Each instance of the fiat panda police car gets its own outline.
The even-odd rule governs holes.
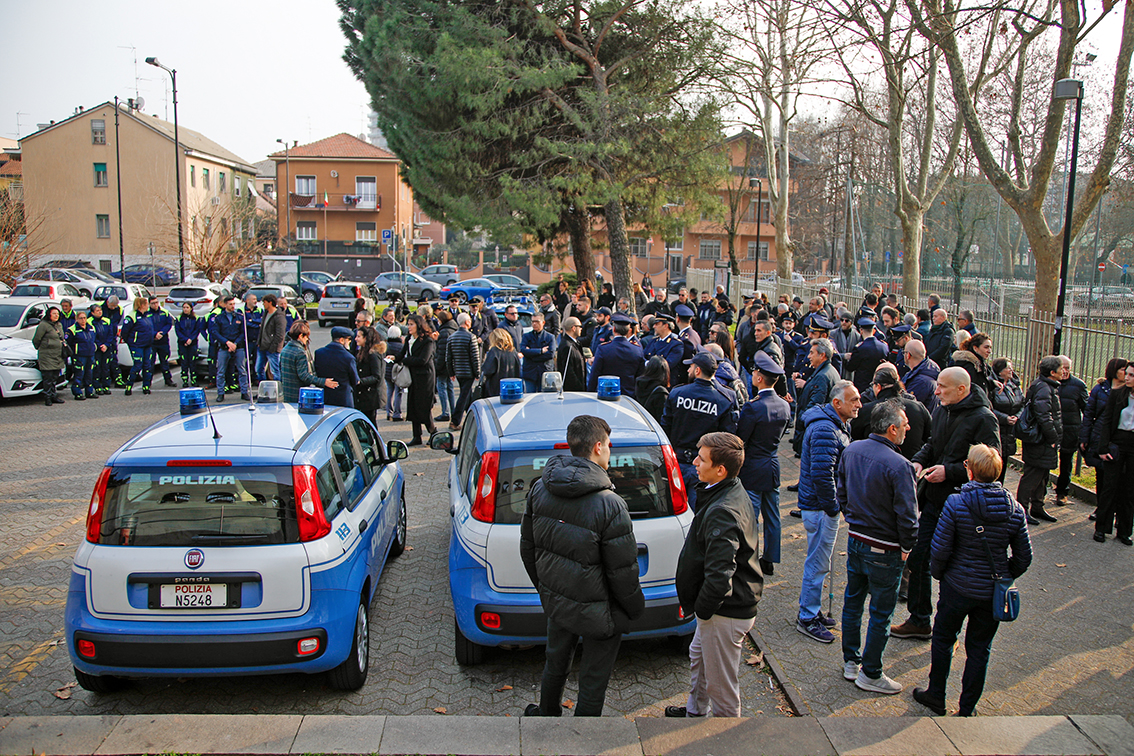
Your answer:
[[[520,524],[529,490],[552,455],[570,455],[565,431],[572,418],[582,414],[598,416],[610,424],[612,449],[608,472],[617,493],[626,501],[637,541],[640,582],[647,602],[644,614],[632,623],[626,638],[687,637],[695,631],[694,617],[683,614],[676,595],[675,576],[677,561],[692,519],[676,456],[658,422],[635,400],[620,395],[617,377],[600,377],[598,394],[555,391],[524,395],[519,379],[501,380],[500,397],[474,402],[464,420],[458,445],[450,432],[440,432],[431,437],[430,446],[454,454],[448,477],[452,526],[449,554],[449,581],[455,616],[455,657],[462,666],[481,663],[488,647],[514,647],[546,643],[546,620],[538,595],[520,558]],[[545,374],[545,385],[555,383],[559,373]]]
[[[405,550],[407,533],[404,478],[398,463],[408,452],[402,441],[384,442],[364,414],[348,408],[322,408],[322,389],[303,389],[299,405],[273,402],[233,405],[207,412],[203,389],[182,390],[182,411],[137,434],[110,457],[98,478],[87,515],[86,537],[74,559],[65,614],[66,641],[79,685],[94,692],[114,691],[126,677],[217,676],[295,672],[327,672],[334,688],[361,688],[368,674],[369,605],[385,562]],[[278,386],[264,381],[260,394],[270,397]]]

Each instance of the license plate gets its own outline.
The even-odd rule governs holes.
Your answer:
[[[226,608],[228,603],[227,584],[162,584],[160,588],[160,608],[189,609]]]
[[[350,303],[344,302],[332,302],[330,306],[334,309],[344,309],[348,307]]]

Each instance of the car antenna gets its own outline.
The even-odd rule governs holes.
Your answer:
[[[255,398],[252,392],[252,376],[250,358],[250,353],[248,335],[248,323],[249,313],[246,308],[247,298],[241,302],[243,315],[242,319],[244,334],[247,382],[249,401],[249,411],[254,411],[255,407]]]
[[[207,400],[207,390],[201,393],[205,403],[206,410],[214,431],[214,440],[218,440],[222,437],[217,428],[210,405]]]

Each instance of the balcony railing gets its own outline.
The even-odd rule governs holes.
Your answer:
[[[290,193],[290,204],[293,209],[304,210],[349,211],[353,210],[370,211],[381,211],[381,196],[345,193],[334,193],[317,191],[314,195],[299,194],[294,192]]]

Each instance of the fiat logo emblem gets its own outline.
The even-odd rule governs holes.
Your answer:
[[[194,548],[188,551],[185,555],[184,561],[187,568],[192,569],[197,569],[203,564],[204,558],[203,552],[199,549]]]

